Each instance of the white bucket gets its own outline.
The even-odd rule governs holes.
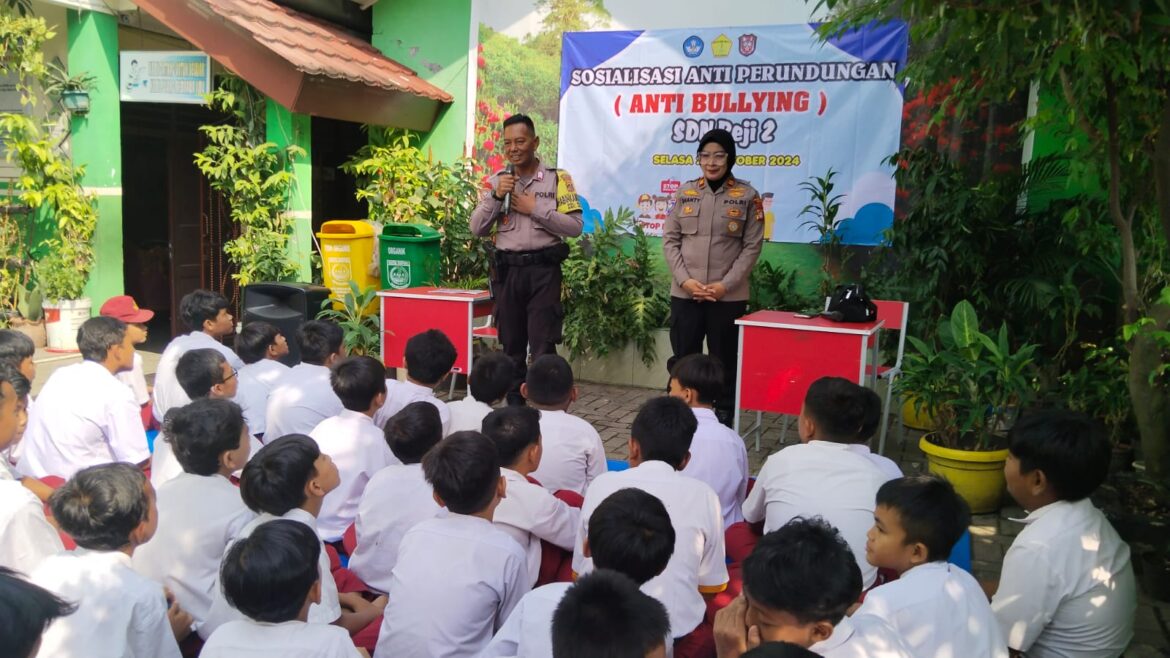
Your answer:
[[[42,305],[44,311],[47,340],[47,349],[51,351],[72,352],[79,351],[76,339],[78,329],[90,316],[92,304],[90,299],[83,298],[78,300],[59,300],[55,302],[45,300]]]

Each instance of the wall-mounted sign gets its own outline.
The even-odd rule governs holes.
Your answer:
[[[120,51],[120,97],[122,101],[137,102],[204,104],[204,95],[211,91],[211,62],[208,54],[192,51]]]

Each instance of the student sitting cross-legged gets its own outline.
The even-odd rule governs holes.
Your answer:
[[[373,419],[379,427],[384,427],[388,419],[408,404],[418,401],[425,401],[437,407],[446,435],[449,431],[450,415],[447,405],[434,396],[434,388],[451,371],[457,356],[456,349],[447,336],[435,328],[412,336],[406,343],[404,357],[407,380],[386,379],[387,396],[385,403]]]
[[[512,386],[514,373],[514,363],[502,352],[496,351],[477,358],[468,377],[468,395],[460,400],[446,403],[450,416],[450,422],[447,430],[449,434],[458,431],[479,430],[485,417],[493,410],[493,406],[503,400]]]
[[[141,469],[126,463],[112,463],[82,469],[52,495],[50,502],[55,520],[75,541],[79,549],[45,559],[30,575],[31,582],[78,606],[76,612],[51,623],[44,635],[38,656],[149,656],[159,658],[179,658],[178,641],[190,634],[192,619],[160,584],[134,571],[130,563],[135,550],[152,539],[158,522],[154,491]]]
[[[202,658],[346,658],[356,658],[359,654],[347,632],[337,626],[307,623],[309,607],[321,601],[321,580],[319,566],[321,547],[318,537],[306,525],[290,520],[278,519],[260,525],[250,536],[235,543],[224,557],[219,579],[227,601],[248,618],[228,622],[218,627],[208,640],[201,653]]]
[[[264,437],[267,428],[266,421],[267,405],[270,394],[277,381],[289,371],[289,367],[279,360],[289,354],[288,340],[274,325],[262,321],[252,321],[245,325],[236,338],[235,349],[244,364],[239,370],[238,376],[239,382],[235,400],[241,407],[250,432],[255,436]]]
[[[588,535],[584,550],[599,571],[608,570],[623,573],[640,586],[662,573],[674,550],[675,534],[669,515],[661,500],[639,489],[629,488],[617,491],[602,501],[589,519]],[[553,655],[550,632],[554,610],[573,584],[557,581],[527,593],[482,654],[481,658],[512,656],[534,658]],[[665,641],[669,642],[673,639],[667,631]]]
[[[947,558],[971,521],[968,506],[949,483],[939,477],[925,475],[895,479],[884,484],[877,493],[874,525],[868,533],[866,556],[871,565],[895,571],[900,578],[869,591],[857,614],[872,614],[885,620],[902,636],[917,658],[954,658],[959,655],[1008,658],[1006,643],[980,584],[966,571],[947,562]]]
[[[540,423],[543,449],[541,466],[530,475],[550,491],[568,490],[583,495],[592,481],[607,470],[606,453],[599,434],[588,422],[567,411],[578,396],[571,367],[564,358],[554,354],[547,354],[536,359],[528,368],[525,381],[521,386],[521,392],[528,404],[541,411]]]
[[[1129,548],[1088,496],[1105,480],[1112,450],[1100,427],[1086,416],[1065,411],[1048,411],[1025,416],[1016,423],[1009,436],[1009,455],[1004,468],[1008,492],[1029,513],[1021,522],[1025,525],[1005,555],[1001,577],[991,604],[1011,649],[1035,658],[1066,656],[1120,656],[1132,638],[1136,605],[1136,589]]]
[[[445,506],[448,514],[416,524],[403,537],[389,587],[391,599],[385,614],[375,658],[471,657],[480,653],[529,587],[525,552],[513,538],[492,524],[493,515],[506,490],[494,444],[480,433],[468,431],[450,435],[423,456],[423,471],[433,488],[435,501]]]
[[[737,658],[762,642],[784,641],[799,645],[827,658],[914,658],[897,633],[882,619],[869,615],[846,616],[846,612],[858,599],[862,591],[860,571],[849,546],[835,529],[821,518],[798,518],[763,536],[744,563],[744,589],[742,594],[715,615],[715,636],[719,658]]]
[[[25,580],[22,575],[0,566],[0,637],[4,638],[6,655],[16,658],[34,658],[41,643],[41,636],[53,620],[70,615],[77,607],[46,590]]]
[[[243,502],[239,490],[228,478],[246,464],[250,450],[249,437],[239,406],[227,399],[200,399],[168,412],[164,425],[175,455],[185,472],[157,489],[158,527],[153,539],[134,552],[133,565],[136,571],[169,588],[179,602],[193,617],[197,626],[205,621],[210,610],[220,561],[227,546],[256,515]],[[184,354],[185,359],[199,350]],[[218,358],[217,352],[205,350]]]
[[[600,569],[583,577],[565,593],[554,612],[551,629],[553,658],[606,658],[618,656],[633,658],[666,658],[666,638],[669,630],[669,619],[661,602],[639,590],[636,582],[619,572]]]
[[[392,570],[397,562],[400,544],[405,533],[419,523],[436,516],[441,508],[435,501],[431,485],[427,482],[421,462],[425,454],[442,439],[442,425],[437,408],[428,402],[422,401],[409,404],[389,419],[384,430],[385,442],[402,465],[387,466],[373,475],[366,487],[358,506],[355,524],[356,545],[350,556],[349,567],[372,591],[389,592]]]

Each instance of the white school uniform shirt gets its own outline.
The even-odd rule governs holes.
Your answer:
[[[360,655],[346,630],[337,626],[308,623],[294,620],[280,623],[267,623],[247,619],[228,622],[218,628],[202,648],[199,658],[356,658]]]
[[[290,434],[309,434],[321,421],[340,414],[344,407],[330,384],[330,370],[327,366],[305,363],[300,363],[287,371],[278,378],[269,396],[266,409],[266,423],[265,439],[269,441]]]
[[[666,567],[661,574],[642,585],[641,590],[660,601],[667,608],[673,637],[679,638],[693,631],[703,619],[706,609],[703,593],[718,593],[727,587],[728,577],[725,560],[724,530],[718,497],[708,484],[679,473],[667,463],[660,461],[648,461],[624,471],[606,473],[595,479],[585,496],[573,558],[573,571],[580,576],[593,570],[592,559],[583,557],[583,545],[591,514],[606,497],[624,488],[640,489],[660,499],[668,512],[676,534],[674,550]]]
[[[1021,520],[1025,525],[1005,555],[999,587],[991,603],[1010,648],[1026,653],[1028,658],[1120,656],[1131,640],[1136,606],[1136,589],[1129,548],[1099,510],[1087,498],[1076,502],[1058,501],[1033,511]]]
[[[80,548],[72,552],[64,552],[43,561],[31,575],[30,581],[77,605],[75,613],[54,620],[43,635],[38,658],[52,658],[82,656],[89,658],[177,658],[181,655],[167,616],[168,605],[162,586],[132,569],[130,556],[118,551],[92,551]]]
[[[836,528],[849,545],[861,570],[864,590],[875,582],[877,571],[865,558],[866,534],[872,526],[877,490],[890,478],[865,456],[857,454],[846,444],[815,440],[807,443],[790,446],[770,456],[761,469],[755,485],[742,506],[744,518],[751,524],[765,519],[764,533],[776,530],[794,518],[819,516]]]
[[[844,617],[835,627],[830,637],[809,647],[809,650],[826,658],[922,658],[910,650],[896,631],[883,620],[877,617],[858,613],[851,617]],[[966,658],[975,658],[977,654],[964,651],[962,655]]]
[[[445,436],[461,431],[481,431],[483,419],[493,411],[493,407],[468,395],[468,396],[460,400],[446,403],[450,421]]]
[[[150,401],[150,396],[145,378],[142,355],[136,351],[133,358],[133,365],[131,370],[123,372],[116,373],[115,377],[133,392],[135,401],[140,407]]]
[[[322,541],[318,563],[321,581],[321,602],[309,605],[308,622],[314,624],[331,624],[341,616],[341,609],[337,587],[332,574],[330,560]],[[201,638],[206,640],[221,626],[231,621],[247,619],[245,615],[230,605],[223,593],[217,578],[213,593],[213,600],[208,617],[204,623],[196,628]],[[236,541],[248,537],[261,524],[278,519],[294,520],[304,524],[316,533],[316,521],[312,514],[300,508],[295,508],[278,517],[267,513],[262,513],[245,526],[236,537]],[[230,544],[224,550],[225,555],[230,548]]]
[[[916,658],[1009,658],[1007,645],[984,592],[973,576],[961,568],[946,562],[932,562],[914,567],[902,574],[898,579],[870,590],[857,614],[870,614],[885,620],[902,638]]]
[[[735,431],[719,422],[712,409],[693,408],[698,424],[690,449],[690,460],[681,472],[685,475],[706,482],[716,493],[720,500],[725,528],[736,522],[743,521],[741,507],[746,495],[748,480],[748,460],[744,441]]]
[[[541,410],[540,424],[542,447],[542,456],[540,467],[530,475],[549,491],[570,490],[584,495],[587,488],[594,479],[608,470],[604,446],[597,431],[586,421],[565,411]]]
[[[172,408],[183,406],[191,401],[176,379],[176,368],[180,357],[188,351],[194,349],[211,348],[221,353],[232,368],[238,371],[245,365],[232,349],[201,331],[194,331],[173,339],[164,350],[157,366],[154,383],[154,397],[153,414],[155,419],[161,422],[165,417],[165,413]]]
[[[374,658],[456,658],[477,656],[488,643],[529,588],[525,552],[512,538],[484,518],[451,513],[444,517],[424,521],[408,531],[401,544],[398,561],[392,572],[389,603],[385,611]]]
[[[405,534],[418,523],[434,517],[442,510],[434,500],[432,487],[425,479],[420,463],[406,465],[389,466],[374,474],[367,485],[358,507],[355,524],[357,543],[347,566],[370,588],[383,593],[389,592],[392,571],[397,562],[400,544]]]
[[[493,521],[496,526],[514,538],[526,552],[529,581],[527,585],[530,589],[538,579],[542,556],[541,540],[547,541],[567,551],[573,551],[577,529],[580,524],[580,510],[570,506],[552,495],[548,490],[527,480],[526,476],[507,468],[501,468],[501,473],[506,482],[506,496],[499,504],[494,513]]]
[[[59,476],[67,479],[85,467],[113,462],[142,463],[150,457],[140,411],[131,391],[114,377],[103,365],[89,360],[60,368],[51,375],[38,397],[37,410],[21,441],[22,449],[18,472],[32,477]]]
[[[278,361],[270,359],[263,359],[254,363],[244,365],[238,372],[238,387],[234,400],[241,406],[250,434],[263,436],[266,432],[266,419],[268,399],[272,390],[279,378],[289,371],[289,367]]]
[[[322,421],[310,433],[321,451],[331,457],[339,471],[340,485],[324,498],[317,522],[318,533],[325,542],[339,541],[347,529],[355,520],[362,495],[371,477],[386,466],[401,464],[388,447],[382,431],[375,426],[371,417],[359,412],[344,409],[339,415]]]
[[[205,621],[210,611],[222,557],[227,546],[256,515],[244,505],[237,487],[221,475],[206,476],[183,473],[157,489],[158,527],[152,539],[136,549],[131,563],[136,571],[171,589],[182,608],[192,615],[197,626]]]
[[[439,412],[443,430],[443,436],[447,436],[451,418],[448,406],[436,397],[432,388],[408,381],[401,381],[394,379],[386,379],[387,393],[386,402],[375,414],[374,421],[378,428],[383,429],[390,418],[409,404],[419,401],[424,401],[434,405]]]
[[[868,445],[864,444],[848,444],[849,449],[855,453],[864,456],[877,466],[889,479],[897,479],[905,476],[900,467],[891,459],[877,453],[873,453]]]
[[[18,481],[14,479],[9,469],[0,464],[0,565],[26,575],[32,572],[44,559],[64,550],[58,532],[45,518],[42,502]]]

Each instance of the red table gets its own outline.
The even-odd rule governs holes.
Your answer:
[[[413,336],[430,329],[439,329],[454,343],[457,355],[452,371],[458,373],[470,373],[473,356],[472,346],[474,319],[491,315],[493,306],[490,292],[485,290],[463,290],[423,286],[396,290],[384,290],[377,293],[381,301],[382,353],[383,362],[388,367],[403,367],[406,342]]]
[[[813,381],[826,376],[842,377],[864,385],[868,366],[877,362],[877,336],[883,324],[881,320],[869,323],[840,323],[818,317],[802,319],[792,312],[776,311],[759,311],[735,320],[739,328],[738,373],[736,396],[735,430],[739,433],[740,409],[795,415],[799,415],[807,390]],[[756,424],[745,435],[759,428],[759,415]],[[759,435],[757,431],[755,449],[759,450]]]

